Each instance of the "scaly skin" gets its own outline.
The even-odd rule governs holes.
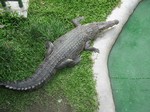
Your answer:
[[[105,22],[96,22],[84,25],[82,25],[78,22],[83,19],[83,17],[79,17],[79,18],[73,20],[73,22],[77,27],[59,38],[55,41],[54,40],[53,44],[49,42],[48,46],[46,47],[49,47],[47,51],[46,57],[42,63],[33,75],[29,78],[25,80],[13,82],[8,82],[0,83],[0,85],[5,87],[9,89],[18,90],[29,90],[34,89],[38,87],[42,84],[47,80],[50,79],[51,75],[56,71],[56,69],[62,68],[66,66],[72,66],[76,64],[80,61],[80,57],[79,56],[80,54],[84,49],[87,50],[98,52],[98,49],[92,47],[87,44],[91,40],[95,38],[96,34],[103,30],[104,30],[115,25],[119,23],[119,22],[120,21],[116,20]]]

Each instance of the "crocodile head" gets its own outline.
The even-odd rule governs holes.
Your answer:
[[[96,22],[96,26],[97,26],[99,31],[101,31],[109,28],[114,26],[115,25],[116,25],[120,22],[117,20],[111,20],[113,21],[100,22]]]
[[[100,32],[111,27],[113,27],[113,26],[118,24],[120,22],[117,20],[111,20],[113,21],[99,22],[95,22],[83,25],[85,30],[86,34],[88,34],[89,38],[93,39],[93,37],[94,37]]]

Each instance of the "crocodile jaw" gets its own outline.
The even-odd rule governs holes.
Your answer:
[[[99,31],[101,31],[109,28],[114,26],[115,25],[116,25],[120,22],[117,20],[111,20],[113,21],[102,22],[98,22],[97,24]]]

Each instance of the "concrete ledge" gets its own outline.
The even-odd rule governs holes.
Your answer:
[[[19,6],[18,1],[7,1],[6,4],[6,8],[14,12],[17,12],[20,16],[27,17],[27,13],[29,5],[29,0],[22,0],[23,4],[23,6],[21,9]]]
[[[94,43],[94,47],[98,48],[100,50],[100,54],[98,54],[94,53],[92,57],[94,63],[93,67],[94,77],[96,81],[96,88],[98,95],[98,99],[99,103],[100,103],[98,112],[115,112],[115,105],[113,99],[112,91],[111,89],[111,85],[108,72],[107,63],[108,58],[110,51],[116,40],[124,25],[127,21],[130,16],[133,12],[136,7],[141,0],[121,0],[121,5],[114,9],[110,15],[108,16],[107,21],[110,20],[118,19],[119,20],[119,24],[113,28],[103,33],[102,38],[98,38]],[[100,37],[102,36],[97,36]]]

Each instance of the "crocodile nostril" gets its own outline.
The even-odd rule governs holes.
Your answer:
[[[119,20],[114,20],[115,24],[118,24],[119,22]]]

